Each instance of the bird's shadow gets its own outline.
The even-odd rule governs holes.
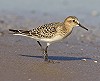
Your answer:
[[[48,59],[52,60],[56,60],[67,61],[80,60],[85,60],[83,59],[90,60],[94,60],[92,58],[82,57],[72,57],[60,56],[49,56]],[[34,58],[43,58],[43,56],[37,56],[25,55],[19,55],[21,56]]]

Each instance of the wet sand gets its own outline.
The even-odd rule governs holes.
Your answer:
[[[9,33],[8,29],[11,28],[31,29],[31,26],[28,27],[29,24],[34,24],[33,28],[34,27],[37,26],[43,23],[44,22],[39,22],[39,20],[25,21],[26,25],[25,23],[24,26],[16,26],[16,23],[13,24],[13,22],[17,22],[16,19],[17,17],[19,23],[20,21],[19,16],[12,16],[11,20],[10,22],[8,18],[8,21],[4,19],[6,21],[0,23],[0,66],[0,81],[100,81],[100,42],[97,40],[100,40],[98,37],[98,35],[95,35],[94,32],[90,32],[93,30],[93,27],[90,28],[92,28],[89,32],[82,30],[84,29],[78,28],[74,29],[73,33],[68,38],[63,41],[55,43],[50,46],[48,50],[49,59],[59,62],[61,63],[52,64],[54,63],[48,63],[44,62],[42,56],[42,52],[36,41],[32,39],[25,37],[17,36],[13,36],[13,35]],[[45,43],[42,43],[44,46],[45,48]],[[31,22],[36,21],[33,23]],[[21,17],[22,19],[24,18],[22,17]],[[23,24],[22,20],[21,21]]]

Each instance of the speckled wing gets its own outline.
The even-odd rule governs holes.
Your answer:
[[[33,29],[34,30],[19,30],[13,29],[9,29],[9,31],[13,32],[14,35],[20,35],[29,37],[37,39],[48,38],[52,38],[54,35],[55,37],[55,35],[57,32],[57,27],[58,27],[62,24],[59,22],[55,22],[57,23],[51,23],[43,25]]]
[[[38,38],[51,38],[57,33],[56,29],[58,26],[59,22],[57,23],[51,23],[40,26],[32,30],[31,33],[32,36],[36,36]]]

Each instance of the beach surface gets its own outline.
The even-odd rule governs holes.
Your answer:
[[[34,10],[35,11],[29,10],[32,12],[23,11],[23,13],[17,13],[16,11],[12,12],[12,11],[1,10],[0,13],[0,81],[100,81],[100,19],[100,15],[98,9],[96,10],[92,10],[84,12],[78,10],[78,11],[72,14],[73,13],[69,10],[68,9],[69,13],[65,12],[60,14],[55,15],[55,13],[60,11],[56,11],[53,13],[49,13],[50,11],[45,12],[43,11],[39,11],[41,12]],[[63,22],[63,21],[69,14],[78,16],[79,20],[82,24],[83,25],[89,29],[89,31],[85,31],[84,29],[77,27],[75,28],[70,36],[62,41],[51,44],[48,50],[49,59],[54,61],[57,63],[50,63],[44,62],[43,57],[42,51],[36,41],[36,40],[29,38],[20,36],[16,36],[12,35],[9,31],[9,29],[22,29],[27,30],[32,29],[39,26],[47,23],[56,21],[59,22]],[[71,3],[65,4],[67,2],[63,2],[62,11],[64,10],[65,5],[67,5]],[[43,42],[40,42],[43,44],[43,48],[47,45]],[[60,4],[59,0],[58,0],[59,4]]]

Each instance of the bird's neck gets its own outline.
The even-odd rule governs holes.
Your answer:
[[[67,32],[71,32],[73,29],[73,27],[69,24],[65,24],[65,29],[66,27]]]

